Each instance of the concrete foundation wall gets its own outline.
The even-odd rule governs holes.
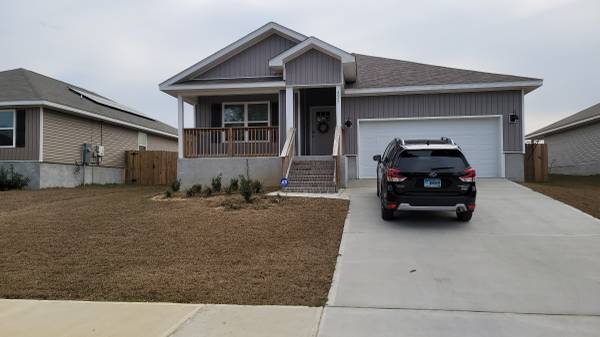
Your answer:
[[[524,182],[524,155],[521,153],[505,153],[505,177],[508,179],[519,182]]]
[[[177,172],[178,177],[181,181],[182,187],[187,188],[195,184],[200,184],[205,185],[210,184],[212,178],[222,173],[223,185],[228,185],[231,178],[236,178],[240,175],[247,175],[252,179],[260,180],[264,186],[278,186],[282,175],[282,160],[278,157],[258,157],[256,158],[210,158],[178,159]]]
[[[39,162],[21,162],[17,161],[13,162],[7,161],[2,161],[0,164],[0,168],[4,168],[8,170],[12,166],[17,173],[21,174],[30,179],[27,189],[40,189],[40,169]]]
[[[75,187],[84,184],[120,184],[124,182],[124,168],[85,166],[86,167],[64,164],[40,163],[40,188],[61,187]]]
[[[84,184],[122,184],[124,181],[124,168],[102,167],[88,166],[84,167],[66,164],[43,163],[37,162],[0,162],[0,166],[9,169],[11,165],[14,167],[15,171],[25,176],[31,178],[27,189],[33,189],[59,187],[75,187]]]

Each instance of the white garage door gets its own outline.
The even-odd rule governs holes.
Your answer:
[[[500,118],[494,117],[486,117],[484,118],[429,119],[385,120],[360,120],[358,127],[358,173],[360,178],[376,178],[376,164],[372,159],[373,155],[382,154],[386,146],[393,138],[414,139],[438,139],[442,137],[450,137],[460,146],[472,167],[476,169],[478,177],[501,177],[500,163],[501,143],[500,132]]]

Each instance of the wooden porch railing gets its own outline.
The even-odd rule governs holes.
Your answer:
[[[287,132],[286,140],[282,149],[280,157],[282,158],[282,176],[288,178],[289,171],[295,152],[295,140],[296,128],[290,128]]]
[[[335,164],[335,168],[333,181],[335,182],[337,187],[339,188],[341,184],[341,170],[343,154],[342,152],[343,147],[342,146],[343,141],[342,134],[342,128],[338,125],[335,130],[332,154]]]
[[[184,158],[210,157],[243,157],[276,156],[279,154],[279,127],[276,126],[272,127],[244,127],[222,128],[188,128],[184,129]]]

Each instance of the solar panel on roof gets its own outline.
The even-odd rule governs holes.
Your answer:
[[[145,118],[151,120],[155,120],[144,114],[134,109],[116,102],[109,99],[98,96],[85,91],[70,87],[69,89],[74,92],[80,95],[85,97],[90,100],[102,105],[116,109],[125,112]]]

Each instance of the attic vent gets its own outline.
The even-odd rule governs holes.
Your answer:
[[[115,109],[135,115],[141,117],[154,121],[155,120],[140,112],[134,109],[111,100],[79,89],[69,87],[70,90],[76,93],[82,97],[84,97],[92,101],[101,105]]]

